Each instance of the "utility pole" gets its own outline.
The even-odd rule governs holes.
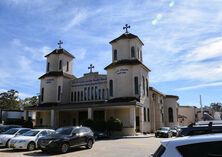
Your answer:
[[[204,119],[203,112],[202,99],[201,95],[200,94],[200,101],[201,113],[202,118],[204,121],[203,117]]]

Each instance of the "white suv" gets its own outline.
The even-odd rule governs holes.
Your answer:
[[[178,138],[162,141],[160,146],[156,151],[155,153],[150,156],[153,157],[218,157],[222,157],[222,134],[205,134],[207,135],[190,136]]]

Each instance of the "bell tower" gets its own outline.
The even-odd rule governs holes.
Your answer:
[[[148,74],[150,70],[143,64],[142,50],[143,44],[139,37],[129,32],[130,25],[126,24],[123,28],[125,32],[117,38],[111,41],[110,43],[112,46],[112,63],[105,67],[105,70],[107,70],[107,76],[109,95],[109,99],[113,99],[123,97],[134,97],[138,99],[148,97]]]
[[[72,73],[72,64],[74,57],[74,56],[64,49],[62,47],[63,42],[60,40],[58,43],[59,47],[50,53],[45,56],[47,58],[46,65],[46,73],[39,78],[41,80],[40,97],[40,104],[49,103],[63,103],[69,100],[68,98],[69,96],[69,80],[71,80],[75,78]]]

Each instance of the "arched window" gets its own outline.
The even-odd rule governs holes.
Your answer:
[[[47,66],[47,72],[49,72],[50,68],[50,63],[48,61]]]
[[[102,98],[104,101],[105,97],[105,89],[102,89]]]
[[[148,107],[147,109],[147,119],[149,123],[150,121],[150,111]]]
[[[41,91],[41,100],[43,103],[44,99],[44,88],[42,88]]]
[[[84,101],[88,100],[87,99],[87,87],[85,87],[84,90]]]
[[[173,122],[174,121],[173,118],[173,110],[170,106],[170,108],[168,108],[168,114],[169,122]]]
[[[95,99],[94,98],[94,87],[91,87],[91,100]]]
[[[110,80],[109,83],[109,91],[111,98],[113,95],[113,80]]]
[[[75,91],[74,93],[74,99],[75,103],[77,99],[77,95]]]
[[[74,95],[72,91],[71,94],[71,102],[73,102]]]
[[[98,98],[100,101],[101,97],[101,89],[99,89],[98,92]]]
[[[144,120],[146,123],[146,117],[147,119],[146,114],[146,108],[144,106]]]
[[[88,93],[87,91],[88,100],[90,100],[90,87],[88,87]]]
[[[140,51],[138,47],[137,50],[138,59],[140,59]]]
[[[117,60],[117,50],[115,49],[113,53],[113,60]]]
[[[63,69],[62,68],[62,60],[60,60],[59,63],[59,70]]]
[[[60,101],[61,91],[61,86],[58,86],[58,93],[57,97],[58,101]]]
[[[140,59],[142,62],[142,50],[140,50]]]
[[[148,79],[146,79],[146,93],[148,97],[149,95],[149,90]]]
[[[131,48],[131,57],[134,58],[135,56],[135,49],[133,45]]]
[[[83,91],[81,91],[81,101],[83,101]]]
[[[134,84],[135,92],[134,90],[135,94],[139,94],[139,88],[138,81],[138,77],[136,77],[138,76],[134,77]]]
[[[143,94],[145,97],[145,80],[144,76],[142,77],[143,81]]]
[[[69,62],[67,60],[67,67],[66,71],[69,71]]]
[[[97,89],[99,87],[95,86],[95,100],[97,100],[97,94],[98,96]]]
[[[77,96],[77,100],[79,103],[80,99],[80,92],[78,90]]]

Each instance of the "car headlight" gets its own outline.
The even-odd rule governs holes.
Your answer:
[[[25,140],[22,140],[18,141],[18,143],[23,143],[27,141]]]

